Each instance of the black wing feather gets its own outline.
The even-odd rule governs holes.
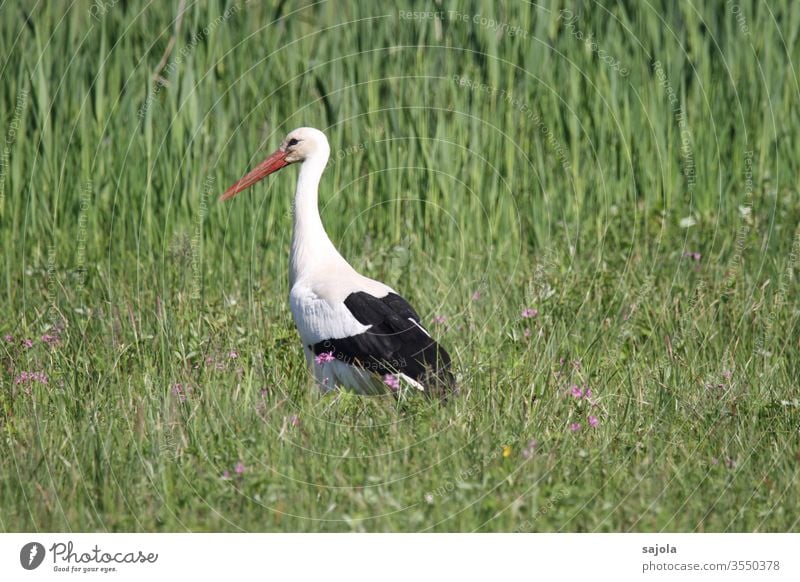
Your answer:
[[[390,293],[381,299],[364,292],[357,292],[349,295],[345,300],[345,306],[360,323],[371,326],[365,333],[345,338],[332,338],[313,345],[312,349],[315,354],[332,353],[338,360],[371,370],[378,374],[402,373],[428,387],[435,383],[452,387],[454,383],[449,354],[421,329],[419,316],[410,304],[398,294]]]

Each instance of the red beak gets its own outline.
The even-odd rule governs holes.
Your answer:
[[[219,201],[225,201],[231,199],[239,193],[273,173],[289,164],[285,158],[289,153],[280,149],[272,154],[260,164],[242,178],[236,182],[220,197]]]

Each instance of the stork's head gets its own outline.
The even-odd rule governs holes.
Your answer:
[[[227,200],[278,170],[290,164],[310,160],[317,160],[323,165],[327,162],[330,152],[330,148],[325,134],[315,128],[303,127],[294,130],[288,134],[281,144],[279,148],[255,168],[231,186],[221,197],[221,201]]]
[[[294,130],[288,134],[280,146],[279,151],[285,151],[287,154],[285,159],[289,163],[301,162],[312,157],[316,157],[321,156],[327,158],[330,153],[330,149],[327,138],[323,132],[314,128],[306,127],[302,127]]]

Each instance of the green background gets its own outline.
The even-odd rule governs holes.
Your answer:
[[[796,530],[800,441],[798,330],[800,90],[797,71],[800,13],[789,0],[764,2],[505,2],[185,2],[137,2],[6,2],[0,6],[0,154],[0,529],[7,531],[775,531]],[[288,248],[295,169],[291,167],[225,205],[217,196],[301,125],[321,128],[331,141],[332,159],[321,185],[320,206],[327,233],[357,269],[407,296],[454,358],[461,390],[446,406],[418,398],[361,398],[345,392],[321,396],[311,384],[288,307]],[[571,386],[591,388],[592,399],[572,397]]]

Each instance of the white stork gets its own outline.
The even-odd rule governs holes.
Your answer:
[[[289,133],[278,149],[259,165],[231,186],[219,199],[225,201],[289,164],[301,162],[293,206],[293,230],[290,254],[290,305],[308,363],[320,388],[325,392],[341,386],[363,394],[394,392],[406,385],[433,395],[446,396],[455,386],[450,357],[444,348],[440,347],[421,324],[419,316],[410,304],[387,285],[361,275],[342,257],[326,234],[318,209],[318,185],[329,158],[330,149],[326,136],[315,128],[300,128]]]

